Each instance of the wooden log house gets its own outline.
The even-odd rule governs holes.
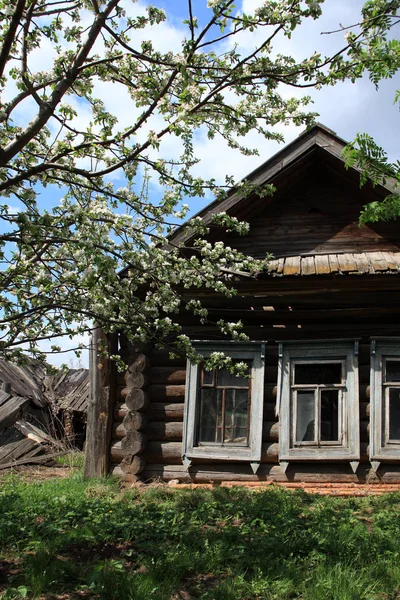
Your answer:
[[[87,475],[111,473],[133,480],[150,481],[157,478],[182,482],[270,481],[330,484],[400,484],[400,233],[397,221],[358,226],[360,212],[366,203],[386,197],[387,188],[359,185],[359,173],[354,169],[345,169],[341,153],[346,143],[325,127],[317,125],[301,135],[247,177],[259,185],[273,183],[277,190],[272,197],[242,199],[238,193],[207,206],[199,215],[209,224],[213,213],[224,211],[250,223],[250,234],[243,237],[225,233],[211,225],[209,241],[224,240],[227,244],[260,259],[268,252],[274,255],[267,272],[255,277],[239,277],[233,282],[239,293],[228,299],[208,289],[192,292],[209,309],[210,321],[241,319],[250,342],[240,343],[225,341],[212,323],[204,325],[188,314],[180,316],[182,325],[204,355],[220,350],[247,364],[251,378],[231,377],[227,371],[208,372],[184,359],[169,360],[168,353],[148,347],[132,348],[121,335],[117,347],[129,367],[125,374],[118,374],[112,365],[94,357],[92,400],[90,404]],[[192,242],[185,231],[179,228],[171,237],[175,244]],[[115,337],[110,343],[117,348]]]

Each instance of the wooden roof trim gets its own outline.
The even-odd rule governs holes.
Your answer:
[[[400,252],[396,253],[390,252],[363,252],[359,253],[340,253],[320,255],[294,256],[271,260],[268,265],[268,275],[275,277],[286,277],[299,276],[306,277],[312,275],[342,275],[349,274],[353,275],[390,274],[395,274],[400,272]]]

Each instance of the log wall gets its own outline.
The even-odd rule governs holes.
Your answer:
[[[186,365],[185,358],[170,360],[167,352],[145,348],[132,348],[122,342],[122,356],[129,365],[127,372],[119,376],[112,431],[111,460],[113,473],[134,481],[138,477],[147,482],[158,478],[189,482],[246,481],[308,482],[323,483],[363,483],[367,482],[400,483],[400,465],[383,463],[377,473],[371,470],[369,459],[370,336],[381,335],[400,336],[400,318],[387,308],[393,308],[393,296],[398,294],[397,277],[382,277],[380,285],[369,283],[366,277],[353,278],[356,283],[343,285],[332,278],[321,287],[320,278],[314,293],[307,288],[302,287],[304,279],[298,277],[296,290],[292,282],[288,291],[283,284],[278,295],[278,287],[270,286],[267,291],[259,287],[259,295],[255,296],[250,286],[235,298],[227,300],[210,294],[207,301],[215,320],[233,314],[232,320],[242,313],[245,330],[252,339],[267,340],[264,391],[264,415],[261,465],[255,476],[248,463],[210,460],[193,460],[189,472],[184,469],[181,456],[183,431]],[[275,412],[278,359],[278,340],[293,339],[315,339],[360,338],[359,353],[359,391],[361,462],[355,475],[347,462],[291,462],[284,474],[279,465],[279,427]],[[185,330],[198,339],[216,339],[218,334],[213,321],[200,327],[193,319],[184,324]]]

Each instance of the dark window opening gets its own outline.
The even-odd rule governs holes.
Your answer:
[[[247,445],[249,438],[249,419],[250,413],[251,379],[247,377],[239,377],[229,372],[226,368],[207,371],[201,366],[199,397],[198,445],[212,443],[221,445],[230,444]],[[250,374],[250,363],[248,363],[248,373]]]

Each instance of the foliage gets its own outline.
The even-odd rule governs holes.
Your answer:
[[[4,480],[0,493],[0,559],[10,567],[4,590],[7,598],[19,598],[25,589],[27,598],[37,598],[47,594],[67,594],[93,598],[143,600],[151,597],[160,600],[185,597],[208,599],[267,599],[366,600],[396,596],[400,588],[400,570],[398,564],[400,548],[400,521],[399,498],[397,494],[365,499],[360,498],[340,499],[312,496],[299,492],[289,492],[273,486],[263,491],[251,491],[241,488],[225,488],[186,490],[172,490],[164,486],[151,486],[144,491],[133,490],[120,492],[115,481],[84,481],[76,475],[70,479],[28,484],[14,477]]]
[[[369,180],[374,186],[380,184],[388,187],[393,191],[381,202],[372,202],[367,205],[361,214],[360,224],[396,218],[400,215],[400,195],[398,190],[400,182],[400,160],[392,164],[388,159],[387,153],[367,134],[358,134],[353,142],[345,148],[344,155],[347,167],[357,167],[360,171],[360,184],[364,185]],[[370,80],[378,87],[380,80],[391,78],[400,70],[400,40],[392,38],[390,33],[394,24],[398,24],[399,18],[398,13],[400,2],[381,0],[380,3],[367,2],[363,10],[364,23],[368,23],[368,19],[374,19],[379,11],[385,6],[390,9],[382,18],[375,22],[375,26],[368,32],[362,40],[355,40],[351,34],[347,38],[352,47],[352,52],[363,64],[369,74]],[[400,99],[400,90],[397,90],[393,103],[398,103]]]
[[[259,272],[265,265],[222,245],[200,240],[190,250],[170,244],[165,236],[188,211],[184,200],[209,194],[222,199],[234,186],[230,176],[222,186],[196,175],[196,135],[221,136],[232,147],[245,154],[257,153],[244,142],[247,132],[256,131],[269,139],[283,139],[273,127],[281,123],[310,124],[315,115],[306,108],[311,98],[288,98],[284,88],[312,88],[360,77],[370,60],[366,61],[363,43],[377,48],[399,3],[371,0],[365,4],[360,32],[349,33],[347,43],[331,57],[316,52],[302,61],[274,52],[274,43],[281,38],[289,40],[294,30],[305,20],[320,17],[322,0],[270,0],[249,15],[236,10],[233,0],[209,0],[206,21],[197,20],[191,0],[187,4],[186,34],[179,51],[159,52],[146,37],[147,27],[160,28],[166,19],[164,10],[150,5],[143,14],[119,0],[92,1],[0,0],[0,60],[0,191],[2,195],[0,243],[2,302],[0,315],[1,349],[3,356],[20,358],[27,352],[40,356],[38,341],[59,335],[70,336],[84,332],[94,320],[107,331],[122,330],[140,340],[176,337],[180,351],[191,352],[190,342],[181,332],[174,316],[182,307],[207,320],[207,311],[197,302],[186,301],[178,291],[203,287],[232,295],[232,271]],[[130,124],[120,123],[100,96],[101,85],[132,99]],[[246,55],[234,41],[242,32],[259,30],[266,31],[258,47]],[[247,225],[223,214],[215,214],[215,224],[245,234]],[[242,195],[272,193],[272,186],[258,190],[244,181],[238,189]],[[41,197],[46,192],[63,198],[54,208],[42,208]],[[187,226],[194,235],[208,232],[201,218],[192,218]],[[221,329],[226,335],[240,336],[240,324],[220,322]],[[36,67],[44,47],[53,61],[49,71]],[[147,195],[150,177],[162,187],[159,201]],[[180,156],[169,156],[164,144],[172,139],[180,143]],[[129,277],[119,277],[118,270],[127,266]]]

